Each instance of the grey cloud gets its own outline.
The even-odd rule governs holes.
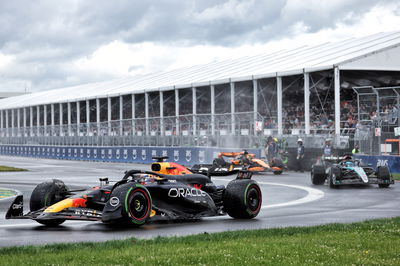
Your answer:
[[[6,84],[10,84],[9,80],[28,80],[34,88],[52,88],[57,85],[65,86],[80,82],[86,82],[110,78],[102,74],[82,73],[69,69],[71,62],[81,57],[88,56],[99,47],[114,40],[120,40],[130,43],[149,41],[162,43],[207,44],[234,46],[246,43],[263,42],[290,36],[293,25],[300,22],[306,26],[309,32],[315,32],[323,28],[334,27],[338,22],[355,23],[361,15],[376,5],[397,2],[392,0],[381,1],[367,0],[342,1],[342,3],[329,8],[322,6],[318,11],[305,5],[308,1],[283,0],[279,1],[263,0],[152,0],[144,1],[122,0],[66,0],[62,1],[42,0],[35,1],[25,0],[0,1],[0,53],[15,56],[16,62],[0,77]]]

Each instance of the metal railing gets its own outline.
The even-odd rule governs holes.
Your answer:
[[[212,117],[210,114],[186,115],[167,117],[140,118],[125,120],[117,120],[108,122],[75,124],[67,125],[58,125],[12,128],[0,129],[0,144],[39,145],[66,145],[89,146],[113,146],[117,145],[121,146],[208,146],[253,147],[259,145],[259,136],[254,134],[256,121],[263,123],[263,118],[257,113],[247,112],[245,113],[223,114],[217,114]]]

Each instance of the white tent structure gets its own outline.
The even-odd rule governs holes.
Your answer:
[[[37,117],[37,121],[43,121],[44,126],[55,126],[64,124],[62,114],[63,103],[67,103],[68,124],[71,124],[71,103],[76,103],[78,107],[76,123],[80,123],[79,103],[86,102],[86,123],[90,123],[89,114],[89,109],[94,107],[97,113],[95,122],[100,123],[100,99],[107,98],[107,120],[111,123],[111,98],[119,97],[119,119],[123,119],[122,115],[123,109],[122,99],[124,95],[134,95],[143,94],[146,102],[145,119],[149,118],[148,101],[149,93],[158,92],[160,103],[160,117],[163,118],[163,92],[170,91],[175,92],[175,104],[176,116],[179,116],[179,91],[183,89],[192,89],[193,110],[192,114],[196,116],[196,96],[201,88],[206,86],[210,88],[211,115],[215,114],[215,106],[219,104],[216,100],[214,86],[225,83],[230,89],[230,113],[234,125],[235,102],[240,101],[235,95],[235,85],[240,82],[253,82],[253,106],[254,114],[259,109],[258,102],[258,81],[264,79],[276,79],[277,135],[283,135],[283,126],[282,99],[283,95],[282,78],[299,75],[304,79],[304,134],[310,134],[310,74],[322,71],[332,71],[334,83],[334,131],[335,135],[340,135],[340,115],[341,71],[400,71],[400,32],[386,32],[360,38],[354,38],[339,42],[299,47],[294,49],[275,52],[195,66],[170,71],[103,82],[82,85],[39,92],[0,100],[0,124],[2,129],[34,127],[33,120],[34,112]],[[132,119],[135,119],[135,97],[132,97]],[[54,107],[60,105],[59,114],[55,114]],[[55,122],[55,115],[60,115],[60,121]],[[8,136],[15,133],[7,133]]]

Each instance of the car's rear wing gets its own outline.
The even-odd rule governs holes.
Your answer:
[[[322,159],[324,161],[334,163],[338,163],[343,160],[343,157],[335,156],[323,156]]]

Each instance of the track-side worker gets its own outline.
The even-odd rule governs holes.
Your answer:
[[[303,141],[300,137],[297,142],[298,142],[297,153],[296,160],[297,166],[296,171],[304,172],[303,161],[305,152],[303,144]]]

